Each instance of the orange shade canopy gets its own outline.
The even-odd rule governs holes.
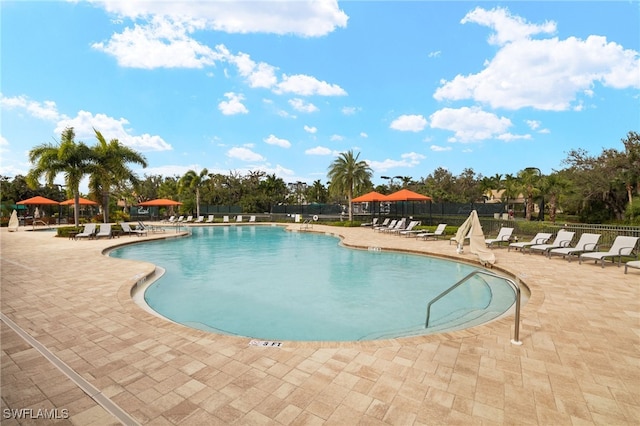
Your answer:
[[[415,192],[407,189],[403,189],[398,191],[387,196],[386,197],[385,201],[428,201],[432,200],[432,198]]]
[[[352,199],[352,202],[358,203],[359,202],[372,202],[387,201],[387,196],[374,191],[368,193]]]
[[[97,205],[98,203],[94,201],[90,200],[80,197],[79,200],[79,204],[82,205]],[[73,198],[64,201],[59,204],[63,205],[75,205],[74,200]]]
[[[57,205],[60,203],[58,202],[41,196],[37,196],[15,203],[18,205]]]
[[[182,203],[180,202],[168,199],[153,199],[155,200],[151,200],[139,203],[136,205],[144,207],[155,206],[161,207],[159,206],[171,206],[182,205]]]

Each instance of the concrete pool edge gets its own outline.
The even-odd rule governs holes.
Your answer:
[[[456,339],[461,339],[488,334],[497,328],[502,329],[501,333],[507,341],[512,338],[514,325],[512,308],[499,317],[486,323],[460,330],[438,333],[373,340],[331,341],[300,341],[284,340],[284,346],[292,348],[325,348],[360,347],[366,348],[375,347],[394,347],[408,343],[418,344]],[[248,343],[256,339],[250,337],[206,331],[177,323],[156,312],[150,313],[133,300],[132,293],[140,278],[124,283],[118,291],[118,298],[121,305],[133,316],[140,319],[152,317],[153,322],[160,321],[164,323],[163,327],[179,327],[178,332],[189,332],[200,338],[209,336],[218,339],[228,339],[235,343],[246,341]],[[334,227],[326,225],[316,225],[319,229],[312,229],[300,230],[298,224],[264,223],[254,224],[260,226],[278,226],[292,232],[312,232],[324,234],[335,237],[346,247],[366,250],[368,246],[347,241],[347,237]],[[424,250],[415,250],[381,246],[383,250],[436,257],[472,265],[477,265],[463,256],[457,255],[450,256]],[[534,302],[536,306],[542,305],[544,298],[540,291],[532,292],[529,285],[520,279],[521,288],[528,293],[527,303],[521,307],[521,318],[520,333],[522,333],[522,315],[525,308],[531,309]],[[114,245],[104,249],[103,254],[107,254],[112,250],[123,245],[161,239],[164,238],[154,238]],[[494,266],[494,269],[513,277],[516,275],[505,268]],[[190,236],[188,231],[176,236],[186,237]],[[153,265],[153,271],[148,272],[147,276],[152,276],[157,266]],[[207,226],[234,226],[227,224],[215,224]],[[394,242],[401,239],[395,236],[390,236]],[[144,263],[148,262],[130,260],[134,262]]]

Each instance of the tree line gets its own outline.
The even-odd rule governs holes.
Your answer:
[[[545,176],[538,168],[530,167],[513,174],[480,175],[469,167],[456,176],[441,166],[418,180],[410,176],[382,176],[384,183],[376,185],[372,183],[372,170],[365,161],[359,160],[359,154],[349,151],[339,154],[328,167],[327,182],[285,182],[281,177],[258,170],[246,172],[211,173],[207,170],[190,170],[181,176],[144,175],[141,179],[133,173],[129,164],[148,165],[145,157],[114,139],[108,141],[95,129],[96,144],[91,147],[76,141],[73,129],[69,128],[63,132],[59,143],[38,145],[28,153],[32,166],[27,176],[0,177],[2,202],[14,202],[36,195],[42,195],[60,201],[66,196],[78,199],[80,180],[89,177],[89,197],[100,204],[105,222],[112,221],[117,202],[124,203],[124,210],[140,202],[158,198],[166,198],[182,201],[181,211],[200,215],[200,205],[238,206],[245,212],[270,212],[274,205],[289,204],[330,203],[350,206],[350,199],[373,190],[386,195],[403,187],[430,196],[436,202],[468,203],[487,201],[495,195],[508,204],[524,196],[526,218],[531,221],[535,204],[543,201],[550,220],[554,222],[559,209],[585,223],[626,223],[640,226],[640,134],[631,130],[622,140],[622,149],[604,149],[599,155],[591,155],[581,149],[570,150],[562,163],[564,167]],[[64,178],[65,188],[54,186],[54,179],[61,174]]]

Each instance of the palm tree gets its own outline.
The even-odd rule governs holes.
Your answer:
[[[359,190],[364,185],[369,182],[372,175],[371,167],[363,160],[358,160],[360,154],[354,155],[353,151],[349,151],[340,154],[332,163],[329,168],[328,177],[331,183],[330,188],[333,192],[348,196],[348,203],[349,221],[353,221],[353,216],[351,202],[355,190]]]
[[[549,218],[551,222],[555,223],[558,203],[561,194],[565,193],[569,186],[569,181],[565,179],[562,175],[556,173],[548,176],[545,180],[544,192],[549,195]]]
[[[522,170],[517,174],[520,181],[521,189],[526,193],[526,220],[530,221],[532,213],[534,209],[534,196],[540,193],[539,182],[540,184],[541,176],[539,169],[530,167]]]
[[[75,142],[75,134],[73,128],[68,127],[62,133],[59,145],[49,144],[43,144],[36,146],[30,150],[28,156],[29,160],[34,166],[27,175],[27,181],[32,188],[37,187],[39,179],[44,175],[48,185],[52,185],[55,178],[58,174],[63,173],[68,194],[74,198],[74,219],[75,227],[79,226],[79,188],[82,178],[93,171],[93,151],[83,142]]]
[[[182,192],[186,187],[195,191],[196,199],[196,216],[199,217],[200,215],[200,189],[209,178],[209,172],[205,167],[198,175],[194,170],[190,170],[186,172],[184,176],[180,179],[179,184],[179,192]]]
[[[110,194],[113,188],[123,181],[128,181],[135,184],[138,180],[135,174],[127,165],[127,163],[135,163],[145,167],[148,165],[144,156],[132,149],[123,145],[116,139],[112,139],[108,142],[98,130],[94,129],[97,141],[97,145],[93,147],[93,151],[95,164],[89,180],[89,186],[92,192],[100,195],[101,203],[103,210],[103,219],[104,223],[109,223],[109,202]]]

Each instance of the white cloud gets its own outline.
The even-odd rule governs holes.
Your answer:
[[[267,1],[251,2],[237,1],[233,2],[221,1],[212,1],[200,2],[190,1],[178,2],[166,0],[148,1],[118,1],[104,0],[94,2],[109,12],[117,14],[119,18],[140,19],[155,15],[169,17],[175,20],[197,19],[201,26],[207,29],[232,33],[256,33],[293,34],[305,37],[323,36],[333,31],[338,27],[347,27],[348,16],[339,8],[337,0],[303,1]]]
[[[256,153],[249,149],[244,147],[233,147],[226,152],[228,157],[241,160],[241,161],[250,162],[264,161],[266,159],[258,153]]]
[[[4,137],[0,135],[0,147],[4,146],[8,146],[9,144],[8,140]]]
[[[391,169],[413,167],[420,164],[420,160],[427,158],[424,155],[413,152],[401,154],[401,160],[386,159],[383,161],[379,161],[367,160],[367,162],[374,171],[378,172],[385,172]]]
[[[40,102],[31,100],[25,96],[5,97],[0,93],[0,107],[8,109],[24,109],[29,115],[39,119],[56,122],[62,119],[68,118],[67,116],[58,112],[56,103],[53,101],[46,101]]]
[[[344,137],[342,135],[334,134],[330,136],[330,141],[335,141],[333,142],[339,141],[337,142],[344,140]]]
[[[291,93],[303,96],[319,95],[324,96],[343,96],[347,94],[346,91],[336,84],[332,84],[319,80],[314,77],[306,75],[293,75],[291,76],[283,74],[281,83],[279,83],[274,91],[279,94],[287,93]]]
[[[546,22],[542,25],[528,24],[521,17],[511,15],[507,9],[498,7],[488,11],[480,7],[478,7],[467,14],[461,21],[462,24],[470,22],[489,27],[494,29],[495,33],[490,36],[489,41],[492,44],[503,45],[509,42],[526,39],[533,35],[542,34],[553,34],[556,30],[556,24],[553,22]]]
[[[302,112],[310,113],[318,111],[318,109],[314,104],[310,103],[298,98],[295,98],[288,101],[291,106],[296,110]]]
[[[207,46],[199,43],[189,35],[196,29],[195,20],[190,25],[182,22],[173,22],[161,17],[153,17],[149,23],[141,25],[136,24],[133,28],[125,28],[122,33],[113,34],[110,40],[93,44],[92,48],[114,56],[120,66],[136,68],[152,69],[161,67],[166,68],[184,67],[189,68],[201,68],[208,65],[213,65],[215,61],[220,59],[220,55]]]
[[[131,129],[125,127],[130,123],[124,118],[116,119],[100,113],[94,115],[90,112],[80,110],[75,117],[62,120],[58,122],[54,131],[56,134],[60,134],[68,127],[73,127],[76,135],[76,140],[83,140],[87,143],[95,138],[94,128],[99,131],[108,140],[117,139],[124,145],[143,152],[173,150],[172,146],[165,141],[160,136],[147,134],[137,135],[131,135]]]
[[[360,110],[360,108],[352,107],[343,107],[342,110],[341,110],[344,115],[353,115]]]
[[[535,130],[539,128],[541,124],[540,121],[534,120],[526,120],[527,125],[533,130]]]
[[[427,120],[421,115],[402,115],[397,118],[391,123],[390,128],[401,131],[407,131],[418,132],[424,129],[427,124]]]
[[[364,132],[360,132],[360,137],[364,138],[368,138],[368,134]]]
[[[441,51],[432,51],[434,52],[429,52],[428,57],[431,58],[440,57],[441,55]]]
[[[316,147],[305,150],[305,154],[312,155],[321,155],[325,156],[327,155],[331,155],[335,152],[330,149],[326,147],[318,146]]]
[[[489,41],[500,46],[493,59],[487,61],[483,70],[476,74],[458,75],[449,81],[444,80],[434,94],[435,100],[460,100],[469,99],[488,104],[493,108],[518,109],[528,107],[543,110],[559,111],[581,108],[579,100],[577,106],[573,105],[579,95],[592,97],[594,84],[599,83],[604,86],[619,89],[632,87],[640,89],[640,55],[635,50],[625,49],[619,44],[607,41],[605,37],[592,35],[583,40],[573,37],[562,40],[557,38],[531,39],[531,35],[555,32],[555,24],[532,25],[524,22],[521,18],[512,16],[504,9],[495,9],[488,11],[478,8],[466,16],[462,22],[473,22],[488,26],[497,31]]]
[[[247,114],[249,111],[242,102],[244,100],[244,96],[241,94],[237,94],[232,92],[228,92],[223,95],[229,100],[227,101],[221,101],[218,106],[218,108],[224,115]]]
[[[317,133],[317,128],[312,126],[305,125],[304,128],[305,131],[309,133],[313,134]]]
[[[291,144],[288,140],[279,138],[272,134],[263,140],[266,144],[274,145],[285,148],[290,148]]]
[[[527,134],[523,135],[516,135],[509,133],[503,133],[505,134],[498,135],[495,139],[502,140],[508,142],[522,139],[529,140],[531,139],[531,135]]]
[[[468,142],[493,138],[505,133],[512,124],[510,120],[504,117],[499,117],[495,114],[484,111],[477,107],[472,108],[465,107],[458,109],[445,108],[434,113],[430,117],[431,127],[455,132],[455,137],[451,141]]]
[[[241,76],[245,77],[251,88],[272,88],[277,82],[277,77],[275,74],[277,68],[269,64],[263,62],[257,63],[250,58],[248,54],[242,53],[235,55],[231,54],[225,46],[221,45],[216,47],[224,59],[236,66]]]
[[[451,151],[452,149],[452,147],[448,146],[445,147],[437,145],[431,145],[430,148],[432,151],[437,152]]]

